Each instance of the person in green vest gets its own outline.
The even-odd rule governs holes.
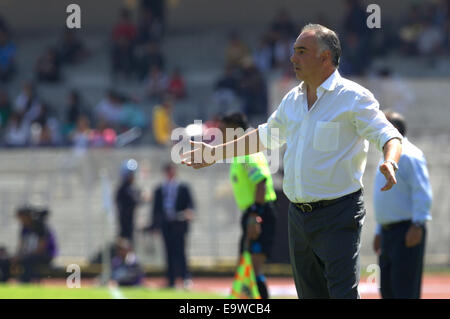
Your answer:
[[[270,254],[275,233],[275,225],[276,219],[275,202],[277,198],[273,186],[273,182],[266,157],[262,152],[234,158],[230,168],[230,177],[234,195],[238,208],[243,212],[241,220],[242,234],[240,242],[240,255],[247,249],[251,254],[258,289],[262,298],[267,299],[269,295],[263,270],[263,266]],[[238,112],[222,117],[219,126],[225,142],[241,136],[248,127],[248,123],[245,115]]]

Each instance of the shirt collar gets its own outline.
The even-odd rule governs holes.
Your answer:
[[[328,91],[333,91],[336,87],[338,83],[341,78],[341,76],[338,70],[337,69],[318,87]],[[303,93],[305,92],[306,86],[304,85],[304,81],[303,81],[299,84],[298,89],[299,93]]]
[[[321,87],[326,90],[329,91],[333,91],[337,85],[341,77],[337,69],[318,87]]]

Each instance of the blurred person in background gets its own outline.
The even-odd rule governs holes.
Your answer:
[[[10,276],[10,258],[6,248],[2,246],[0,246],[0,283],[9,281]]]
[[[122,76],[125,78],[130,78],[133,70],[134,62],[134,42],[137,34],[137,30],[132,21],[131,13],[127,9],[123,8],[120,11],[120,19],[113,29],[112,40],[111,61],[112,75],[115,80],[118,76]]]
[[[265,79],[261,73],[250,58],[244,61],[241,70],[241,76],[239,80],[239,94],[243,102],[243,110],[246,115],[250,117],[253,116],[266,115],[267,109],[267,95]]]
[[[271,70],[273,62],[273,55],[272,48],[271,46],[269,37],[266,35],[261,38],[257,49],[254,53],[253,55],[253,59],[255,64],[262,73],[265,74],[267,73]]]
[[[157,31],[156,35],[158,35],[160,39],[164,35],[165,17],[165,9],[166,5],[164,0],[142,0],[140,1],[141,5],[141,10],[145,12],[150,11],[152,14],[152,19],[156,25],[157,27],[154,31]]]
[[[230,167],[230,177],[236,202],[239,209],[242,213],[241,223],[242,231],[239,250],[241,255],[246,249],[251,253],[254,270],[256,277],[256,281],[260,294],[263,299],[269,299],[269,294],[263,269],[265,262],[270,255],[275,234],[276,213],[275,202],[277,198],[274,189],[271,175],[267,161],[264,154],[260,152],[242,157],[235,157]],[[227,136],[227,129],[240,129],[241,133],[237,137],[242,136],[249,126],[246,117],[243,113],[235,113],[222,117],[219,127],[223,135],[225,143],[235,138],[235,136]]]
[[[94,113],[96,118],[97,123],[104,122],[107,126],[114,127],[118,126],[120,124],[122,111],[123,107],[123,100],[121,94],[113,89],[109,89],[106,93],[106,96],[98,103],[94,109]]]
[[[60,82],[61,78],[61,73],[60,62],[55,48],[51,47],[52,48],[48,48],[44,54],[38,58],[35,69],[36,77],[37,81],[41,82],[45,82],[54,83]]]
[[[90,144],[90,140],[92,128],[91,127],[89,117],[85,116],[86,115],[82,115],[77,118],[76,125],[75,129],[68,134],[68,140],[70,144],[77,148],[83,149],[87,148]]]
[[[0,29],[0,82],[4,83],[9,82],[12,77],[16,71],[15,56],[16,58],[16,48],[9,38],[8,33],[4,29]]]
[[[150,67],[148,76],[145,81],[146,93],[147,98],[153,100],[157,100],[163,98],[164,94],[167,93],[169,81],[167,76],[165,72],[160,68],[156,64]]]
[[[137,41],[138,45],[145,43],[154,42],[160,42],[162,35],[163,30],[162,29],[162,25],[159,19],[154,15],[153,11],[149,8],[143,8],[140,12],[139,20],[137,28]]]
[[[24,119],[24,117],[21,113],[13,112],[10,117],[8,123],[7,123],[4,131],[3,140],[5,146],[10,147],[23,147],[28,145],[30,134],[30,123]]]
[[[90,130],[89,142],[91,147],[106,147],[104,148],[113,147],[116,145],[117,137],[117,133],[115,129],[104,120],[100,119],[97,123],[96,127]]]
[[[36,113],[40,108],[41,103],[34,82],[30,81],[25,81],[22,87],[21,91],[17,97],[16,97],[13,109],[18,114],[24,115],[30,112],[32,114]]]
[[[80,38],[77,37],[76,31],[72,29],[64,28],[62,38],[58,42],[56,49],[59,61],[63,64],[76,64],[80,62],[88,56],[88,52]]]
[[[415,299],[420,298],[426,235],[426,222],[431,219],[432,193],[426,161],[423,152],[406,138],[407,132],[406,120],[397,112],[385,111],[386,117],[399,131],[404,137],[401,157],[398,164],[397,179],[397,185],[389,192],[380,192],[384,182],[384,176],[377,170],[374,183],[374,207],[377,224],[376,233],[373,243],[373,248],[379,259],[380,272],[380,291],[383,299],[396,298],[402,298]]]
[[[147,229],[152,232],[157,231],[161,231],[163,237],[166,256],[166,264],[167,270],[166,274],[168,287],[174,288],[177,276],[182,278],[184,288],[189,289],[192,284],[191,275],[189,271],[188,262],[186,256],[186,238],[189,231],[189,224],[193,220],[195,207],[189,186],[177,179],[177,169],[174,164],[170,163],[163,166],[163,171],[166,180],[155,189],[153,198],[152,223]]]
[[[145,43],[136,49],[135,57],[136,71],[139,80],[142,81],[146,79],[154,66],[158,67],[161,70],[163,70],[165,66],[165,60],[158,43],[154,41]]]
[[[214,86],[214,92],[212,96],[212,102],[217,106],[215,112],[223,113],[226,109],[229,112],[233,110],[238,111],[242,111],[243,106],[243,102],[239,95],[239,82],[241,78],[241,73],[239,69],[228,64],[225,68],[224,72],[216,82]]]
[[[135,177],[138,167],[138,163],[133,159],[128,159],[121,164],[120,171],[120,182],[115,193],[115,201],[117,210],[118,224],[119,228],[118,232],[118,236],[127,240],[131,243],[133,243],[135,212],[136,208],[140,202],[140,190],[134,186]]]
[[[0,89],[0,129],[4,128],[6,125],[12,112],[13,107],[12,106],[9,96],[6,90],[4,90]]]
[[[288,39],[295,38],[297,34],[296,26],[290,17],[288,12],[285,8],[281,8],[271,24],[271,30],[275,35],[275,40],[277,41],[283,37]]]
[[[123,94],[119,96],[120,105],[122,105],[121,110],[119,114],[119,124],[118,128],[120,133],[124,133],[123,132],[135,127],[138,127],[142,129],[146,128],[148,125],[148,120],[146,115],[138,105],[135,98]]]
[[[345,49],[342,53],[342,73],[347,76],[354,75],[363,75],[366,70],[370,66],[372,59],[371,44],[372,46],[372,34],[367,26],[366,20],[367,18],[365,9],[360,0],[344,0],[345,6],[345,14],[342,22],[343,26],[343,41]]]
[[[229,36],[226,50],[225,54],[226,58],[226,65],[233,67],[241,67],[243,62],[245,58],[249,57],[251,54],[249,49],[247,45],[243,41],[240,36],[236,31],[232,31]]]
[[[184,78],[179,67],[176,67],[173,71],[169,79],[168,84],[168,93],[172,95],[175,99],[180,100],[184,99],[187,96],[185,79]]]
[[[16,215],[19,221],[21,226],[18,249],[16,255],[11,260],[11,267],[17,269],[19,274],[19,280],[25,283],[38,280],[40,279],[44,270],[49,268],[53,259],[56,255],[57,251],[56,239],[54,234],[47,224],[48,210],[35,208],[30,206],[25,206],[17,209]]]
[[[88,112],[86,111],[86,107],[83,103],[81,96],[78,90],[72,89],[68,91],[66,103],[64,111],[64,115],[62,133],[65,138],[69,136],[76,127],[79,118],[84,115],[89,116]]]
[[[114,255],[111,260],[112,266],[111,280],[115,283],[120,286],[134,286],[142,284],[144,273],[140,265],[137,257],[133,250],[132,243],[128,239],[118,237],[115,244]]]
[[[169,145],[171,141],[171,134],[174,127],[172,115],[173,113],[173,99],[171,95],[165,93],[162,103],[154,107],[153,112],[152,125],[154,138],[159,145]]]

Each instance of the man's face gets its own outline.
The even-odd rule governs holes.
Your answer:
[[[176,176],[176,170],[175,168],[171,166],[172,167],[167,168],[165,172],[166,176],[167,181],[168,180],[171,180],[175,178]]]
[[[298,80],[307,80],[314,76],[323,66],[323,60],[321,56],[322,54],[318,55],[318,50],[319,50],[316,39],[314,35],[314,31],[306,31],[301,33],[294,44],[293,52],[290,59],[293,65],[296,76]]]

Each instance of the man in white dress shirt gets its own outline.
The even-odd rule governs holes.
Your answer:
[[[360,233],[365,214],[362,192],[362,180],[370,140],[384,155],[385,161],[378,167],[387,180],[383,191],[389,190],[396,182],[395,173],[401,152],[401,135],[386,119],[372,93],[356,83],[341,77],[337,69],[341,52],[340,43],[336,33],[320,25],[310,24],[305,26],[296,41],[291,59],[297,78],[301,83],[286,94],[278,108],[263,125],[236,140],[214,147],[204,143],[192,142],[197,148],[183,155],[183,163],[196,169],[212,165],[217,160],[228,158],[234,149],[234,156],[239,156],[266,149],[273,149],[287,144],[284,159],[284,174],[283,189],[291,204],[289,210],[289,248],[295,283],[299,298],[358,298]],[[257,147],[249,145],[252,140],[257,140]],[[213,160],[209,158],[204,154],[212,154]]]

